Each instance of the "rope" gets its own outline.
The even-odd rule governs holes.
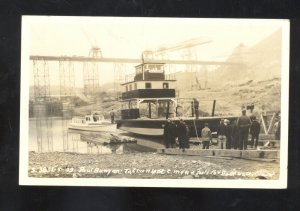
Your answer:
[[[198,141],[200,141],[197,130],[195,122],[195,118],[194,120],[193,123],[194,121],[194,126],[197,138]],[[193,101],[193,106],[194,112],[195,114],[195,108],[194,103]]]
[[[194,121],[194,125],[196,133],[197,139],[199,141],[200,141],[197,130],[195,122],[195,118]]]

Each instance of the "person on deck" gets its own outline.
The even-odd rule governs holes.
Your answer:
[[[113,108],[110,113],[111,120],[111,124],[114,124],[114,118],[115,116]]]
[[[208,126],[208,123],[205,123],[205,127],[201,130],[201,136],[203,147],[203,149],[209,149],[209,145],[212,140],[212,136],[211,131]]]
[[[180,119],[180,121],[177,127],[177,134],[179,143],[179,147],[181,150],[182,148],[184,152],[185,150],[185,148],[189,148],[189,131],[188,127],[184,121],[182,120],[184,119]]]
[[[237,124],[239,132],[239,145],[240,150],[247,150],[248,138],[249,133],[249,129],[251,125],[251,121],[249,117],[246,114],[246,109],[243,109],[242,112],[242,116],[239,117],[237,121]]]
[[[255,115],[252,119],[252,123],[250,128],[251,140],[251,145],[252,149],[254,145],[257,150],[257,148],[259,139],[260,127],[260,123],[257,121]],[[254,138],[255,140],[255,145],[254,142]]]
[[[218,137],[218,141],[220,142],[221,149],[225,148],[224,147],[225,142],[226,144],[226,127],[224,123],[224,119],[221,119],[220,123],[218,127],[217,133]]]

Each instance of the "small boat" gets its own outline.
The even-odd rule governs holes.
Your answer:
[[[73,117],[71,122],[68,127],[69,129],[86,131],[103,132],[115,132],[117,127],[117,124],[112,124],[110,121],[106,120],[105,120],[104,116],[96,113],[92,113],[83,117]]]

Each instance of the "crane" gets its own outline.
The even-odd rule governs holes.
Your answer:
[[[90,96],[91,98],[95,98],[97,93],[99,90],[99,64],[96,62],[91,62],[85,61],[83,64],[83,68],[84,88],[84,92],[86,96]],[[91,45],[88,56],[91,58],[103,58],[101,49],[98,45],[95,39],[92,39],[86,31],[87,30],[82,29],[83,32],[90,43]]]
[[[188,49],[192,48],[196,46],[207,44],[212,42],[212,40],[207,40],[200,37],[196,38],[194,38],[181,42],[177,44],[169,45],[162,45],[156,49],[154,50],[152,50],[148,49],[142,52],[142,58],[143,62],[145,59],[153,59],[156,57],[161,57],[161,59],[167,59],[165,58],[167,54],[167,53],[184,49]]]
[[[87,32],[85,31],[87,30],[82,29],[83,32],[89,42],[91,46],[91,48],[90,48],[88,56],[92,58],[103,58],[101,49],[97,43],[96,39],[91,39],[91,38]]]

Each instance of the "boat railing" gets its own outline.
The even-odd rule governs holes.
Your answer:
[[[79,119],[77,120],[84,119],[85,119],[85,117],[77,116],[72,117],[73,120]]]

